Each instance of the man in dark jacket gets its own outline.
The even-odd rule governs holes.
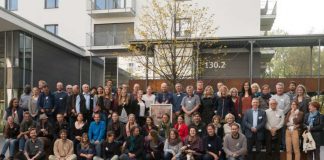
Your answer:
[[[248,160],[252,160],[253,159],[252,150],[253,145],[257,146],[256,147],[256,151],[257,159],[261,159],[260,154],[261,146],[262,142],[264,139],[265,130],[265,126],[267,119],[265,111],[258,109],[260,103],[258,98],[253,98],[252,101],[252,108],[247,111],[243,118],[244,132],[247,139],[248,156]]]
[[[54,124],[54,119],[55,119],[54,115],[55,107],[54,109],[55,103],[55,98],[53,94],[51,93],[47,84],[45,84],[43,88],[43,91],[39,96],[37,104],[40,110],[40,114],[45,113],[47,116],[49,121],[53,126]]]

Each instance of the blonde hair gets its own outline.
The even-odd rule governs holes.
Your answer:
[[[257,88],[257,92],[261,92],[260,86],[256,83],[252,83],[254,84],[251,84],[251,88],[257,87],[255,88]]]
[[[308,97],[307,91],[305,86],[301,84],[299,84],[296,88],[296,92],[297,94],[297,90],[298,88],[302,88],[303,92],[304,92],[303,95],[304,97]]]
[[[203,94],[203,98],[207,97],[206,96],[207,89],[208,89],[212,90],[209,92],[211,92],[211,96],[213,96],[214,91],[212,86],[211,85],[207,85],[204,90]]]
[[[232,117],[235,123],[235,116],[233,114],[229,113],[225,116],[225,121],[227,124],[227,120]]]
[[[235,88],[231,88],[229,91],[229,92],[232,97],[232,92],[236,91],[238,96],[238,89],[234,87]]]

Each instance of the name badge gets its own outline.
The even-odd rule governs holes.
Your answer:
[[[178,95],[178,97],[182,95],[178,94],[177,97]]]
[[[48,100],[48,97],[47,97],[44,99]]]
[[[188,101],[188,103],[191,103],[191,101]]]
[[[237,142],[236,147],[239,147],[240,143],[238,143]]]
[[[281,99],[279,100],[283,102],[284,100],[285,99]]]
[[[198,132],[202,132],[201,128],[200,130],[199,128]]]
[[[62,96],[61,98],[58,99],[63,100]]]
[[[264,117],[261,116],[259,117],[258,118],[258,119],[262,119]]]
[[[110,149],[107,147],[104,149],[107,151]]]
[[[276,116],[277,118],[281,118],[280,117],[277,113]]]
[[[38,149],[40,147],[36,145],[35,148]]]
[[[208,147],[211,147],[211,144],[208,144]]]
[[[92,96],[91,99],[93,100]]]

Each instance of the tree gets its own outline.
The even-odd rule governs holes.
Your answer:
[[[208,8],[202,8],[194,7],[188,2],[181,2],[178,0],[151,0],[149,5],[143,8],[139,24],[135,31],[139,36],[141,43],[131,44],[129,48],[130,51],[134,57],[136,62],[142,64],[146,69],[150,70],[161,78],[166,80],[170,83],[174,85],[184,79],[189,78],[193,78],[199,67],[194,65],[198,57],[196,57],[198,49],[199,43],[203,41],[206,37],[210,37],[215,36],[215,32],[218,28],[213,25],[214,19],[214,15],[208,14]]]

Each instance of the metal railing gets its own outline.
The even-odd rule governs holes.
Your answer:
[[[86,45],[87,47],[92,46],[110,46],[126,44],[130,41],[128,40],[133,40],[134,38],[134,34],[126,31],[122,31],[124,32],[101,32],[87,33],[86,36],[87,43]]]
[[[87,0],[87,10],[102,10],[119,9],[133,9],[131,10],[135,11],[136,5],[136,0]]]

